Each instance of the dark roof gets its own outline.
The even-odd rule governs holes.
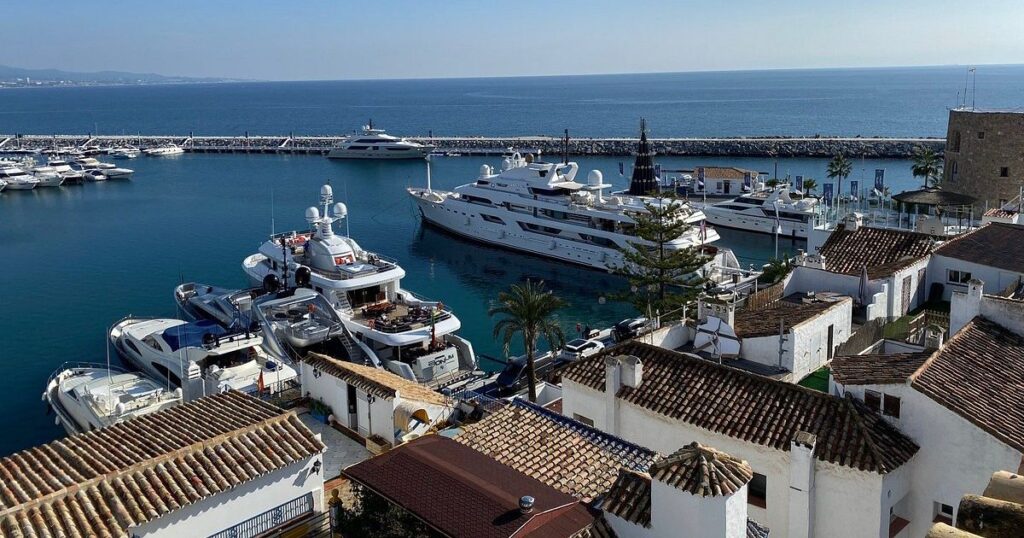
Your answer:
[[[523,400],[517,399],[474,424],[469,426],[454,439],[560,491],[588,501],[606,492],[616,479],[620,468],[644,472],[659,457],[657,453]]]
[[[751,338],[778,335],[780,328],[780,321],[784,321],[787,333],[794,326],[809,320],[831,308],[838,306],[845,302],[853,302],[850,298],[842,296],[817,296],[807,301],[803,294],[793,294],[766,306],[758,309],[743,308],[738,309],[735,314],[733,327],[737,336],[741,338]]]
[[[643,363],[643,378],[639,387],[622,386],[616,395],[622,400],[672,419],[751,443],[786,451],[798,432],[805,431],[817,437],[815,455],[818,459],[861,470],[886,473],[906,463],[919,450],[916,444],[860,402],[850,397],[840,398],[792,384],[769,379],[640,342],[628,342],[570,364],[563,372],[563,379],[603,392],[605,387],[605,358],[609,355],[633,355]]]
[[[936,187],[926,187],[918,190],[902,192],[893,196],[893,199],[903,203],[924,205],[931,206],[964,206],[971,205],[978,200],[971,196],[941,189]]]
[[[526,537],[567,538],[586,533],[597,524],[600,515],[574,498],[445,436],[427,435],[345,469],[343,474],[401,507],[443,534],[454,537],[491,538]],[[524,515],[519,509],[519,498],[529,495],[536,500],[532,512]]]
[[[967,261],[978,264],[1020,273],[1024,272],[1024,242],[1024,226],[1002,223],[990,223],[974,231],[961,235],[946,242],[936,249],[935,254]]]
[[[129,528],[137,526],[320,453],[326,448],[294,414],[239,392],[231,391],[200,399],[94,431],[62,439],[0,458],[0,536],[127,536]]]
[[[649,528],[651,523],[651,478],[648,474],[625,469],[621,469],[615,481],[610,489],[600,502],[600,508],[629,522]]]
[[[747,532],[746,534],[747,538],[769,538],[770,532],[769,528],[762,525],[748,518],[747,523]]]
[[[686,492],[704,497],[713,496],[724,496],[733,494],[749,482],[753,476],[752,468],[744,461],[709,447],[694,442],[651,466],[649,473],[654,479]]]
[[[819,253],[825,257],[825,270],[832,272],[860,276],[865,266],[870,279],[886,277],[924,257],[932,251],[935,240],[931,235],[916,232],[860,226],[854,231],[847,231],[845,224],[839,224],[820,249]]]
[[[1024,338],[982,317],[976,317],[929,358],[912,377],[911,386],[1020,452],[1024,450],[1024,386]]]
[[[871,354],[844,356],[836,356],[831,363],[831,373],[835,380],[844,385],[885,384],[902,384],[929,358],[931,352],[918,352],[914,353],[880,354]]]

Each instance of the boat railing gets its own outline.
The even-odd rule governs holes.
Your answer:
[[[111,365],[109,366],[105,364],[80,361],[68,361],[61,364],[47,379],[47,386],[62,373],[67,370],[76,369],[94,368],[99,369],[108,369],[113,373],[128,373],[130,370],[116,366]]]

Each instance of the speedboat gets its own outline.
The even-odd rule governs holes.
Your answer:
[[[817,199],[809,198],[793,199],[787,186],[783,186],[771,191],[758,192],[740,196],[732,200],[703,205],[697,202],[693,203],[702,208],[709,222],[716,226],[769,234],[777,234],[787,237],[806,239],[812,226],[817,206]]]
[[[143,150],[143,153],[149,156],[166,156],[179,155],[184,153],[184,149],[172,143]]]
[[[74,164],[83,170],[90,169],[97,169],[104,170],[117,168],[115,164],[102,162],[93,157],[81,157],[74,160]]]
[[[0,164],[0,180],[6,181],[6,190],[30,190],[35,188],[41,182],[37,178],[20,168],[10,164]]]
[[[128,362],[158,381],[182,388],[185,401],[228,390],[237,390],[249,393],[266,392],[277,393],[296,386],[298,382],[296,370],[290,365],[269,356],[262,348],[263,339],[261,335],[245,331],[229,331],[212,321],[190,322],[178,319],[129,317],[117,322],[110,332],[110,340],[119,354]]]
[[[362,132],[349,136],[342,140],[338,146],[331,149],[327,158],[346,159],[422,159],[432,152],[435,146],[423,144],[405,139],[387,135],[384,130],[374,128],[371,120],[368,125],[363,126]]]
[[[31,169],[33,176],[39,180],[38,187],[58,187],[64,182],[64,178],[53,168],[49,166],[36,166]]]
[[[96,182],[106,181],[107,177],[102,170],[95,169],[90,169],[82,171],[85,181]]]
[[[405,271],[393,260],[361,248],[353,238],[334,233],[333,223],[347,217],[347,207],[341,203],[333,204],[333,192],[329,184],[321,188],[322,215],[317,207],[307,208],[305,217],[311,229],[274,234],[254,253],[243,260],[243,268],[253,284],[274,293],[283,288],[309,288],[323,295],[328,303],[338,314],[344,326],[376,356],[370,362],[383,364],[391,371],[409,380],[436,385],[451,383],[477,369],[471,343],[453,334],[462,326],[460,320],[439,301],[427,299],[400,287]]]
[[[90,431],[174,406],[182,402],[182,390],[165,387],[140,374],[98,364],[64,364],[49,377],[43,398],[55,413],[59,424],[71,435]]]
[[[81,184],[84,180],[84,174],[80,171],[72,169],[68,162],[60,158],[48,159],[47,166],[51,168],[56,172],[62,176],[64,184]]]
[[[116,168],[101,169],[102,173],[110,180],[119,180],[130,179],[134,173],[134,170],[120,167],[114,167]]]
[[[112,148],[108,153],[112,158],[123,159],[133,159],[139,156],[140,150],[132,146],[122,146],[120,147]]]

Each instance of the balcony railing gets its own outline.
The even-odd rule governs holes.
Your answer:
[[[301,496],[242,522],[234,526],[214,534],[209,538],[248,538],[257,536],[268,532],[298,518],[312,513],[314,508],[312,492]]]

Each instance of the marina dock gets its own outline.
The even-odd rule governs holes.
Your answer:
[[[944,138],[823,137],[738,137],[734,138],[688,138],[650,139],[653,151],[659,155],[684,156],[757,157],[809,157],[828,158],[838,154],[867,158],[910,158],[918,148],[926,147],[940,153],[946,147]],[[248,135],[233,136],[159,135],[77,135],[71,134],[41,135],[9,134],[0,136],[0,152],[22,152],[91,145],[114,146],[130,144],[141,147],[152,147],[173,143],[193,153],[243,153],[324,155],[343,140],[345,136]],[[410,140],[433,145],[442,152],[476,156],[499,155],[514,147],[523,153],[538,153],[560,155],[566,150],[564,138],[541,136],[496,137],[449,137],[413,136]],[[567,153],[576,156],[632,156],[638,140],[631,138],[569,138]]]

